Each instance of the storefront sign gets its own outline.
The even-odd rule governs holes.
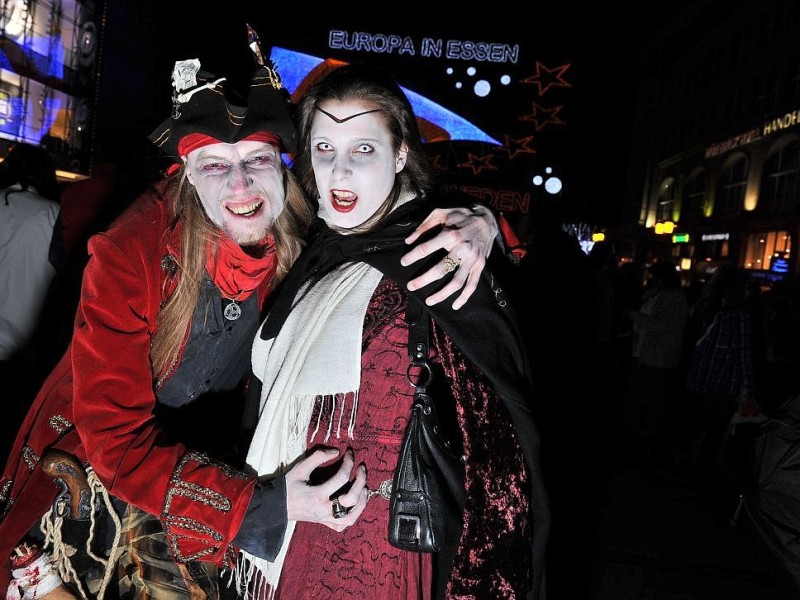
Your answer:
[[[794,126],[800,123],[800,109],[789,112],[779,117],[771,119],[763,123],[762,128],[757,128],[736,136],[730,138],[722,142],[708,147],[705,153],[706,159],[745,145],[772,134]]]

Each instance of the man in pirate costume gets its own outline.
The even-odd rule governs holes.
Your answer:
[[[43,385],[17,437],[0,482],[0,588],[11,597],[35,598],[55,593],[93,598],[132,597],[217,598],[226,591],[219,576],[240,547],[269,560],[279,550],[287,518],[322,523],[340,531],[356,521],[365,503],[363,468],[354,469],[352,454],[345,452],[333,465],[331,477],[318,485],[307,484],[312,470],[339,457],[337,451],[319,450],[297,463],[286,475],[264,484],[234,467],[241,465],[237,449],[252,343],[265,300],[298,256],[313,211],[280,155],[294,151],[295,133],[289,98],[272,63],[262,57],[254,31],[249,33],[257,64],[246,97],[239,96],[228,81],[203,71],[198,60],[177,61],[173,75],[173,113],[149,137],[167,155],[181,160],[170,173],[163,198],[145,197],[134,203],[107,231],[91,238],[71,345]],[[462,261],[461,277],[428,301],[443,300],[463,287],[453,306],[462,305],[473,290],[498,231],[496,220],[483,208],[460,207],[435,211],[418,232],[441,225],[439,236],[409,251],[404,260],[411,263],[445,247]],[[336,520],[331,513],[330,495],[349,481],[353,487],[338,499],[352,510]],[[416,278],[418,288],[448,273],[440,264]]]

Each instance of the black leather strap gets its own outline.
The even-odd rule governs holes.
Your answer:
[[[424,393],[430,381],[432,371],[427,361],[429,353],[429,321],[427,312],[424,305],[413,297],[408,295],[406,318],[409,328],[408,353],[412,363],[409,368],[408,373],[409,380],[415,388],[417,393]]]

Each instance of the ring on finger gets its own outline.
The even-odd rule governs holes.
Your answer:
[[[351,507],[344,507],[340,502],[338,496],[332,500],[332,515],[334,519],[344,518],[348,513]]]
[[[461,263],[461,259],[454,259],[449,256],[446,256],[442,259],[441,264],[446,274],[455,271],[459,267]]]

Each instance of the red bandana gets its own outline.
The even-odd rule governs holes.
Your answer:
[[[202,133],[192,133],[183,137],[178,143],[178,152],[179,156],[184,157],[194,150],[212,144],[223,143],[223,141]],[[281,139],[278,135],[265,131],[261,131],[249,135],[239,141],[256,141],[269,143],[281,149]],[[232,144],[237,142],[224,141],[224,143]]]
[[[192,151],[207,145],[222,143],[223,141],[202,133],[192,133],[184,136],[178,143],[177,147],[179,156],[184,158]],[[257,141],[269,143],[280,149],[283,146],[279,135],[265,131],[253,133],[240,141]],[[181,166],[183,162],[178,162],[171,165],[167,168],[167,176],[171,175],[177,171]],[[227,143],[236,143],[234,142],[224,142]]]
[[[219,242],[219,249],[215,258],[212,244],[206,244],[206,268],[213,281],[226,298],[241,301],[249,297],[253,291],[263,282],[266,277],[274,275],[274,267],[276,260],[273,237],[271,235],[258,245],[264,250],[265,255],[261,258],[252,257],[247,253],[236,243],[226,237],[222,237]]]

